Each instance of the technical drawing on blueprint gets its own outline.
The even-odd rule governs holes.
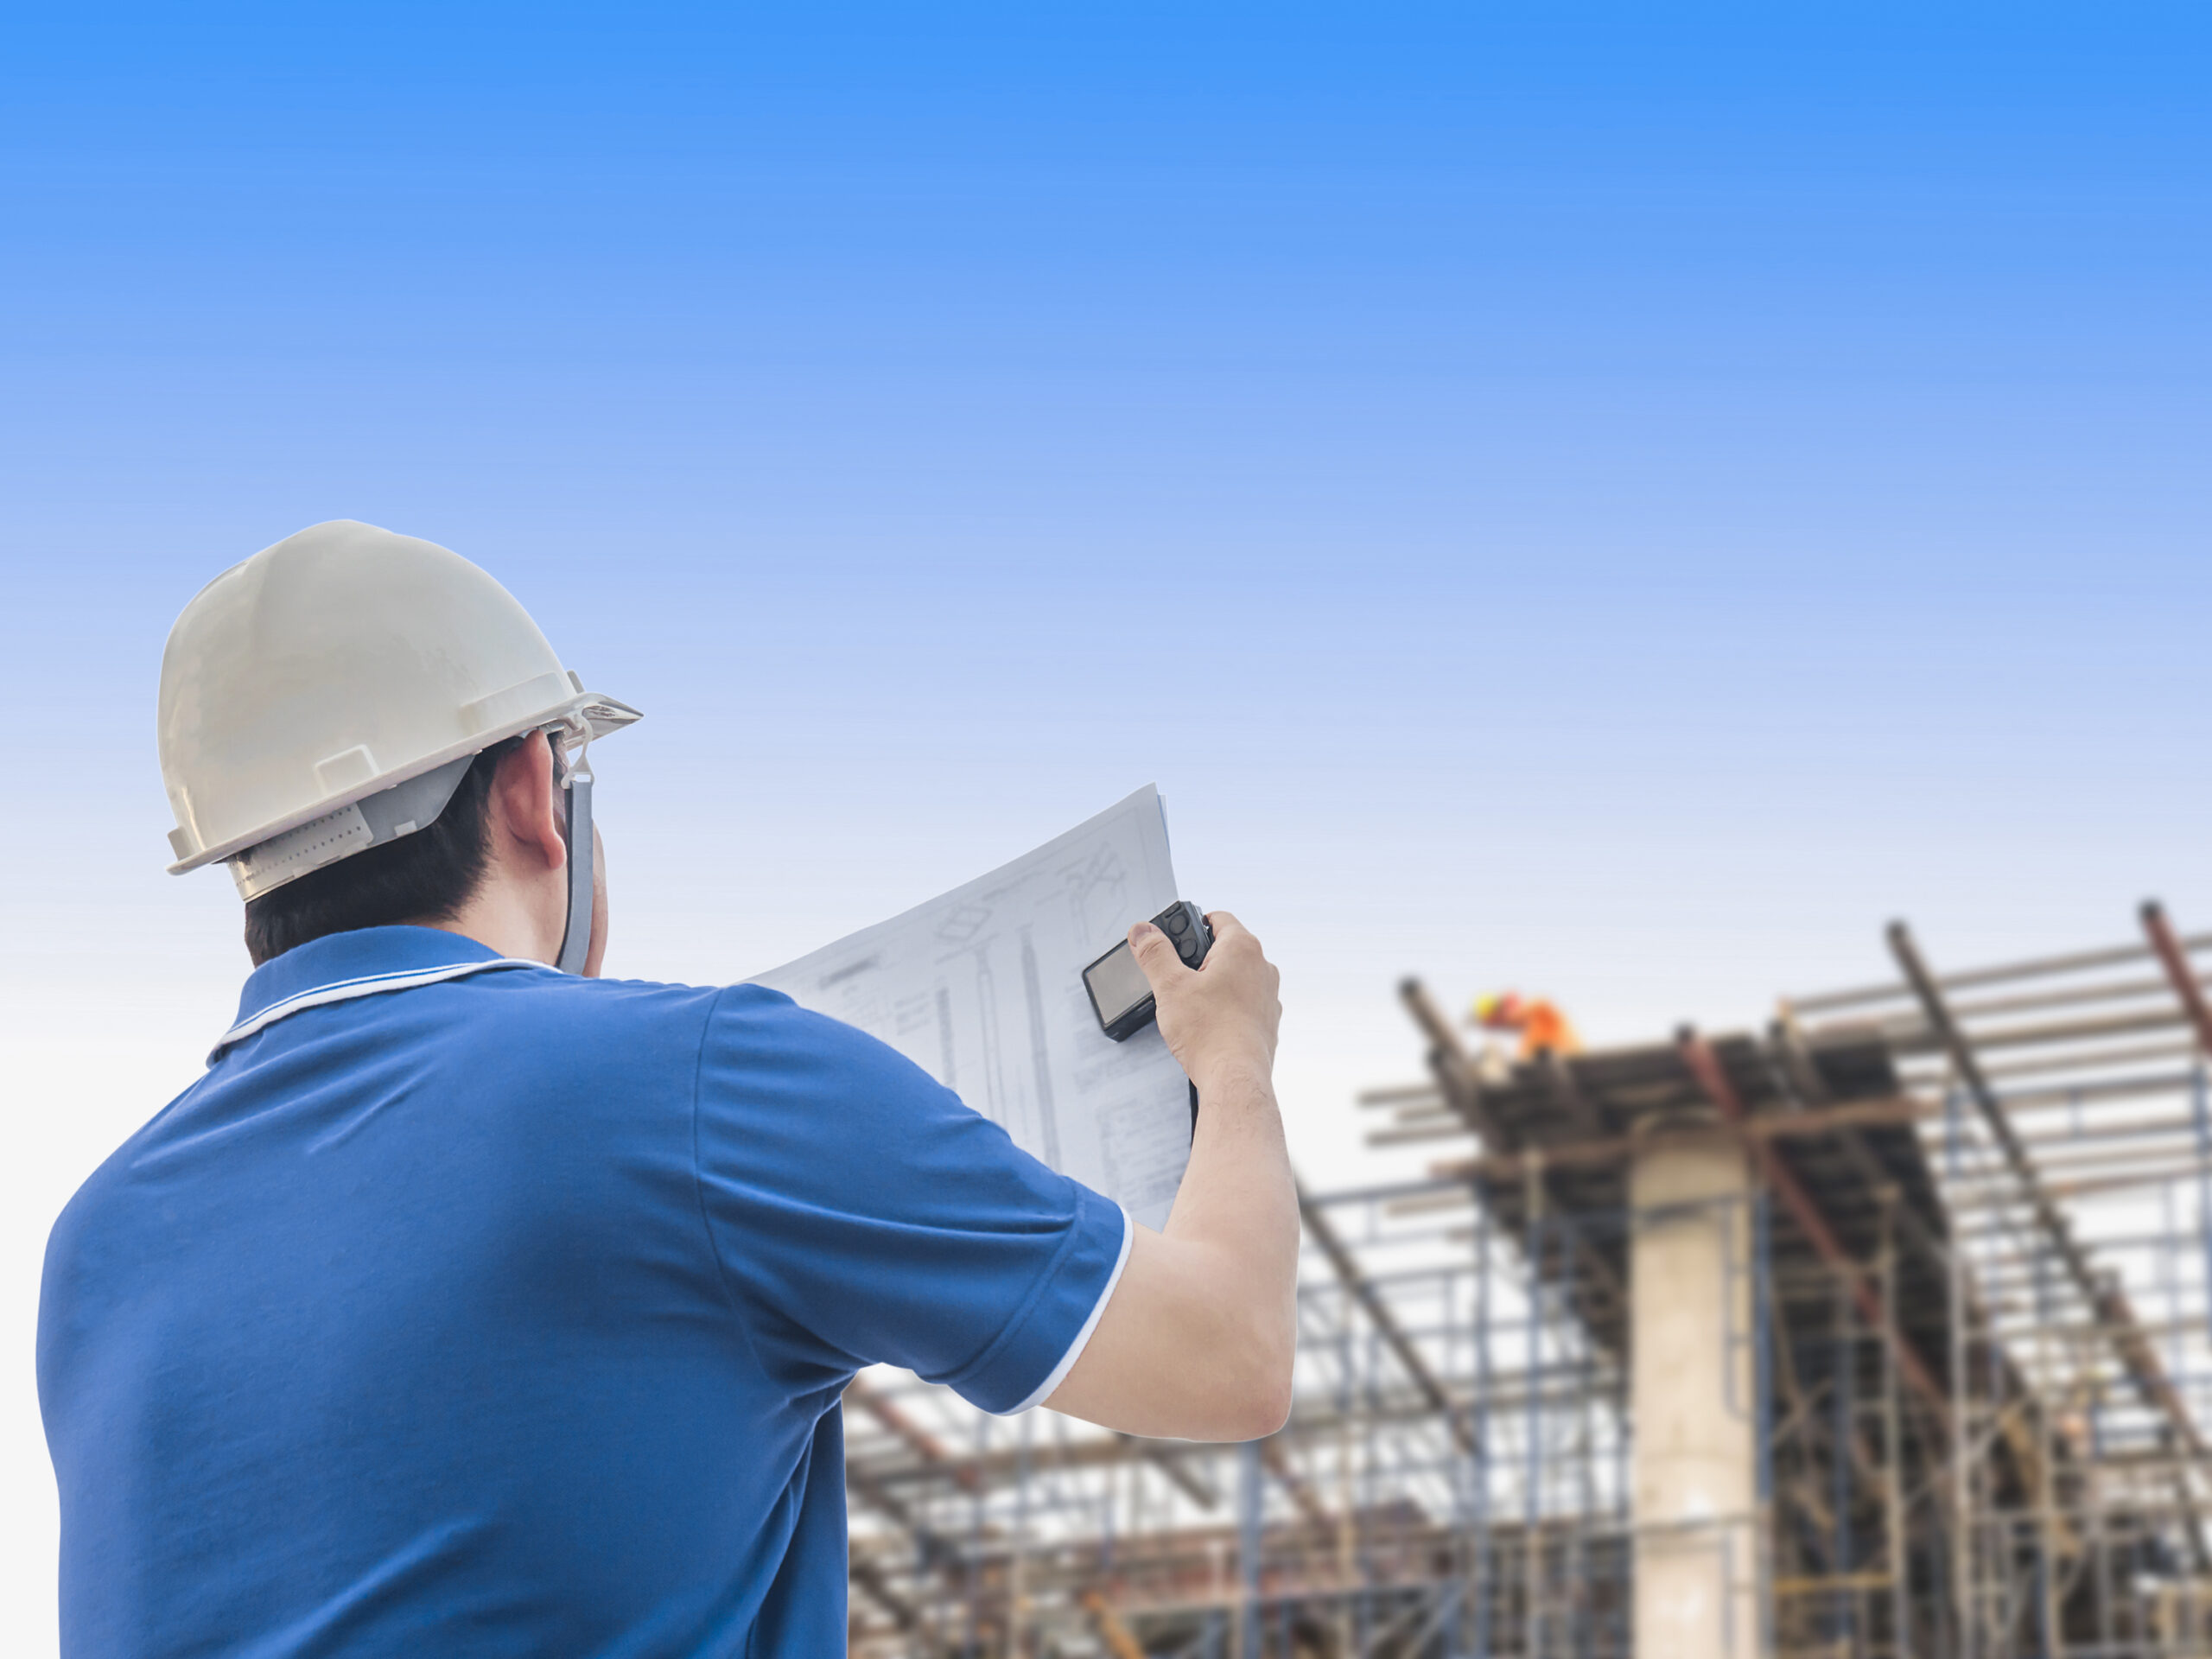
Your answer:
[[[1103,1035],[1081,979],[1081,969],[1177,898],[1160,798],[1149,785],[1082,825],[978,880],[754,979],[887,1042],[1002,1127],[1027,1151],[1123,1205],[1139,1222],[1163,1225],[1188,1159],[1190,1125],[1187,1081],[1154,1026],[1118,1044]]]

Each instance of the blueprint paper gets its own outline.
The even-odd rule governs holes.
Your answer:
[[[1117,1045],[1102,1032],[1080,976],[1083,968],[1177,899],[1160,799],[1150,785],[1084,823],[991,874],[758,977],[753,982],[790,995],[801,1006],[854,1025],[897,1048],[1046,1163],[1123,1205],[1139,1223],[1163,1225],[1187,1161],[1191,1124],[1187,1080],[1153,1025]]]

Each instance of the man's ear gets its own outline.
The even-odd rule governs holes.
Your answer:
[[[567,862],[562,792],[555,785],[550,741],[543,733],[534,733],[499,763],[488,800],[488,828],[493,839],[493,856],[513,856],[530,866],[558,872]]]

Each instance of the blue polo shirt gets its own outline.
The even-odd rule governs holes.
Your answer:
[[[40,1311],[37,1382],[61,1500],[61,1631],[66,1656],[824,1656],[845,1652],[846,1541],[839,1397],[858,1366],[905,1365],[995,1413],[1021,1409],[1052,1390],[1081,1349],[1127,1257],[1130,1224],[1117,1206],[1044,1166],[892,1049],[772,992],[578,979],[432,929],[378,928],[315,940],[257,969],[208,1072],[115,1153],[72,1198],[50,1236]]]

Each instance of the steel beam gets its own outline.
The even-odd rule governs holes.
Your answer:
[[[2158,901],[2151,900],[2141,906],[2140,918],[2153,952],[2193,1028],[2201,1053],[2212,1058],[2212,1007],[2191,968],[2183,948]]]
[[[1908,1098],[1857,1101],[1791,1112],[1748,1116],[1736,1131],[1746,1139],[1770,1140],[1832,1136],[1855,1128],[1910,1124],[1940,1115],[1937,1109]],[[1601,1167],[1628,1163],[1641,1143],[1634,1137],[1623,1135],[1573,1142],[1522,1154],[1505,1154],[1434,1162],[1429,1166],[1432,1176],[1458,1179],[1503,1181],[1521,1179],[1531,1171]]]

